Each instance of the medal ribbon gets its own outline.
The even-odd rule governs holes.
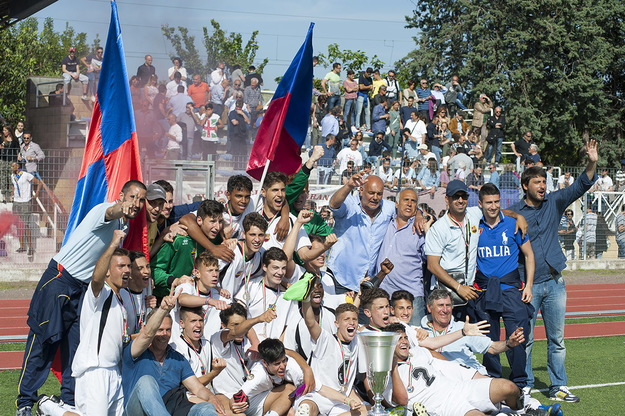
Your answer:
[[[130,297],[132,304],[134,313],[137,318],[135,333],[138,333],[140,328],[140,323],[142,322],[144,311],[145,296],[142,291],[141,296],[141,300],[140,311],[138,314],[135,302],[134,297],[131,292]]]
[[[188,340],[184,334],[180,334],[183,340],[191,349],[195,354],[201,366],[201,374],[204,375],[206,374],[206,368],[199,354],[196,350],[192,343]],[[200,348],[201,348],[201,344],[200,343]],[[201,353],[201,349],[200,350]]]
[[[410,393],[414,390],[412,387],[412,365],[410,361],[410,358],[409,358],[405,361],[399,361],[398,359],[398,364],[408,364],[409,366],[409,383],[407,389],[408,393]]]
[[[242,355],[237,346],[233,344],[234,349],[237,354],[242,365],[244,371],[246,375],[246,380],[250,373],[250,372],[246,365]]]
[[[244,277],[244,282],[245,292],[249,297],[249,292],[248,287],[251,274],[253,267],[253,256],[252,258],[247,275],[245,275],[246,261],[247,263],[246,256],[246,245],[244,241],[243,243],[243,247],[242,251],[243,255]]]
[[[348,362],[347,369],[346,368],[344,363],[345,363],[344,353],[343,349],[343,345],[341,341],[339,340],[337,336],[334,336],[338,343],[341,352],[341,356],[343,365],[343,384],[340,386],[345,390],[344,394],[346,393],[347,379],[352,365],[352,361],[351,358]]]
[[[266,297],[266,285],[264,281],[263,282],[263,312],[267,310]],[[280,295],[280,285],[278,285],[276,299],[276,303],[268,305],[273,309],[274,313],[275,312],[279,295]],[[267,335],[266,330],[267,323],[265,321],[264,326],[264,335]]]
[[[446,335],[448,333],[450,326],[449,324],[445,329],[443,333],[442,332],[442,336]],[[439,335],[437,335],[437,331],[434,327],[432,323],[433,335],[435,337]],[[437,351],[441,353],[442,353],[442,351],[443,347],[440,347]]]
[[[113,292],[116,296],[118,300],[122,307],[123,322],[123,326],[122,341],[124,341],[124,339],[128,338],[127,312],[124,303],[120,295],[114,291],[113,290],[106,282],[105,285],[109,287]]]

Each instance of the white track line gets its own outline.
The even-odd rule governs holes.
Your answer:
[[[572,386],[568,387],[570,391],[571,390],[581,389],[592,388],[605,387],[612,386],[625,385],[625,382],[613,382],[615,383],[593,384],[577,386]],[[547,389],[534,389],[531,391],[532,393],[541,392],[548,392],[550,388],[545,388]]]

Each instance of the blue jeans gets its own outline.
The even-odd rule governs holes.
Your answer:
[[[457,93],[457,97],[455,102],[458,107],[464,110],[467,110],[467,106],[466,108],[462,103],[463,94],[464,93],[461,92]]]
[[[431,149],[432,152],[436,157],[437,164],[440,164],[442,154],[442,150],[440,147],[436,146],[432,146]]]
[[[623,241],[618,241],[617,239],[618,251],[618,258],[625,258],[625,240]]]
[[[363,96],[359,95],[357,98],[356,107],[356,120],[354,124],[358,128],[360,125],[360,119],[364,106],[365,114],[365,123],[367,130],[371,130],[371,119],[370,108],[368,99]]]
[[[527,380],[527,386],[534,387],[534,377],[532,367],[532,351],[534,340],[534,328],[539,308],[541,311],[546,333],[548,353],[547,360],[547,367],[550,380],[550,391],[567,385],[567,377],[565,367],[565,360],[566,352],[564,342],[564,332],[566,301],[566,287],[563,276],[559,274],[553,278],[543,283],[534,283],[532,292],[533,296],[531,303],[534,308],[534,312],[531,318],[526,350],[527,358],[526,364]]]
[[[352,135],[351,130],[351,126],[355,124],[358,128],[358,122],[356,118],[356,106],[355,99],[346,99],[344,109],[344,119],[349,132],[350,137]]]
[[[413,313],[411,318],[409,322],[410,325],[420,327],[422,318],[427,314],[424,296],[416,296],[413,302]]]
[[[128,416],[169,416],[170,414],[167,410],[160,394],[158,383],[151,375],[143,375],[137,382],[129,398],[127,399],[124,414]],[[190,416],[218,416],[213,404],[212,403],[200,403],[192,406],[188,414]]]
[[[317,166],[318,175],[318,179],[317,184],[329,184],[331,183],[331,179],[334,172],[334,169],[331,167]]]
[[[488,144],[486,152],[486,162],[491,164],[493,152],[493,149],[496,145],[495,160],[496,165],[500,162],[501,156],[503,138],[501,137],[496,139],[496,143],[494,144]]]
[[[327,103],[327,107],[328,111],[332,109],[332,108],[336,106],[340,106],[340,98],[341,98],[339,94],[335,94],[331,96],[328,96]]]

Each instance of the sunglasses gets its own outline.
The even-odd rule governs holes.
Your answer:
[[[464,200],[468,200],[468,194],[463,192],[458,192],[460,193],[457,193],[452,196],[452,200],[455,201],[462,198]]]

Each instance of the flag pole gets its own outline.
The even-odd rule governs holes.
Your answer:
[[[265,178],[268,171],[269,166],[271,161],[269,160],[271,159],[267,159],[264,168],[263,173],[261,177],[260,182],[261,190]]]

